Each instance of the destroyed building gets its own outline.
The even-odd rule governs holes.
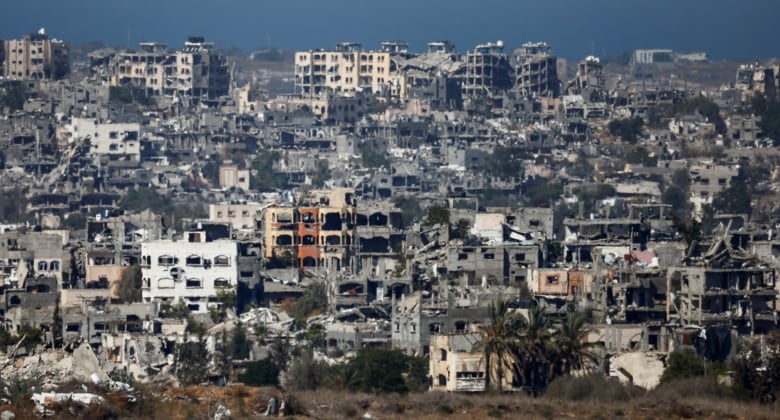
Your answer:
[[[526,96],[550,97],[555,98],[560,95],[561,83],[558,77],[557,64],[557,58],[552,53],[551,48],[546,42],[524,43],[521,48],[513,54],[515,70],[514,88]]]
[[[504,52],[504,43],[500,40],[495,43],[480,44],[466,54],[466,67],[462,87],[464,96],[493,96],[512,87],[511,73],[512,72],[508,57]]]
[[[70,71],[70,65],[68,47],[64,42],[56,39],[50,39],[42,27],[38,32],[25,35],[22,39],[10,40],[2,40],[2,46],[3,58],[0,69],[4,78],[11,80],[58,80],[66,78]]]

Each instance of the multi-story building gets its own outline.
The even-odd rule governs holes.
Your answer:
[[[296,52],[295,57],[295,83],[297,92],[305,97],[315,97],[328,91],[345,92],[352,92],[360,90],[368,90],[373,93],[380,93],[404,99],[405,91],[403,84],[403,78],[398,75],[391,57],[394,52],[386,51],[363,51],[360,43],[350,42],[337,43],[337,47],[334,51],[318,50],[303,52]]]
[[[210,240],[208,231],[191,231],[185,233],[182,240],[159,240],[142,243],[142,297],[144,302],[166,302],[174,304],[183,298],[189,310],[195,313],[206,313],[209,307],[221,305],[218,301],[218,291],[235,290],[238,284],[238,246],[235,241],[227,239]]]
[[[222,165],[219,169],[219,188],[229,188],[236,187],[246,191],[250,191],[250,173],[249,169],[242,169],[237,165]]]
[[[690,166],[690,200],[693,207],[693,213],[696,217],[700,217],[703,213],[703,209],[705,205],[712,204],[714,197],[723,190],[729,187],[732,181],[736,179],[739,175],[739,165],[726,165],[716,164],[712,162],[701,162]]]
[[[632,63],[637,64],[650,64],[666,62],[672,62],[674,59],[674,52],[669,49],[641,49],[639,50],[635,50],[632,56]]]
[[[104,123],[94,119],[73,118],[69,129],[71,138],[77,140],[89,140],[90,146],[90,154],[94,156],[109,156],[112,160],[125,159],[136,161],[140,160],[141,143],[140,138],[140,123]]]
[[[336,271],[348,265],[348,249],[353,246],[353,219],[352,192],[341,188],[322,196],[318,204],[295,207],[270,207],[265,210],[263,221],[264,258],[269,261],[287,256],[292,257],[300,268],[311,268],[320,267]]]
[[[560,81],[558,77],[556,56],[552,54],[550,46],[546,43],[542,42],[536,43],[525,43],[515,55],[515,88],[525,96],[550,97],[558,97],[560,93]]]
[[[130,50],[121,52],[114,56],[110,63],[110,73],[109,86],[130,86],[142,89],[148,95],[162,95],[166,84],[166,68],[170,66],[173,60],[166,44],[147,42],[140,44],[138,50]]]
[[[184,96],[195,98],[207,98],[211,99],[229,94],[230,82],[230,73],[226,57],[216,52],[212,43],[207,43],[203,37],[190,37],[182,50],[177,51],[172,55],[175,59],[174,63],[166,68],[165,95]]]
[[[68,50],[66,45],[63,41],[49,39],[42,27],[37,33],[25,35],[22,39],[2,41],[3,58],[2,69],[2,74],[6,79],[17,80],[57,80],[65,78],[69,72],[69,65]]]
[[[108,65],[108,74],[104,81],[110,86],[129,86],[142,89],[147,96],[161,95],[187,97],[193,99],[212,99],[229,94],[231,76],[226,57],[216,52],[212,43],[207,43],[203,37],[190,37],[180,51],[170,51],[165,44],[149,42],[140,44],[137,50],[124,51],[117,54],[109,60],[103,60],[97,63],[97,67]],[[99,74],[104,73],[99,69],[92,69]]]
[[[219,223],[229,223],[234,230],[256,229],[263,216],[263,209],[270,206],[268,204],[229,202],[231,203],[209,204],[209,221]]]
[[[494,95],[501,91],[505,91],[512,87],[511,73],[511,69],[507,55],[503,51],[504,45],[502,40],[495,43],[477,45],[473,51],[469,51],[466,58],[466,69],[462,87],[464,96]]]
[[[432,380],[431,390],[437,391],[474,392],[480,392],[485,390],[487,365],[485,359],[485,352],[474,351],[481,339],[480,335],[476,333],[461,333],[436,334],[431,337],[431,353],[429,365],[429,373]]]

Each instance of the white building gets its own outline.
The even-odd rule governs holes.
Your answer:
[[[89,140],[92,155],[106,155],[118,158],[123,156],[135,161],[140,160],[140,125],[136,123],[101,123],[93,119],[73,118],[72,123],[66,128],[70,136],[70,141],[78,141]]]
[[[238,266],[237,262],[238,248],[236,242],[229,240],[221,240],[206,242],[206,232],[190,232],[185,235],[186,240],[159,240],[142,243],[142,267],[143,285],[142,296],[144,302],[168,302],[174,304],[182,298],[192,313],[206,313],[209,306],[218,306],[217,295],[220,290],[236,290],[238,278]]]

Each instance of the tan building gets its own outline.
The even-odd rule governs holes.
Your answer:
[[[25,35],[22,39],[2,41],[3,62],[2,74],[6,79],[17,80],[51,80],[62,79],[68,75],[69,69],[67,46],[61,41],[49,39],[44,30],[40,29],[37,33]]]
[[[229,94],[230,75],[226,58],[214,50],[214,46],[200,37],[190,37],[180,51],[170,51],[165,44],[149,42],[140,44],[137,50],[124,51],[114,56],[110,61],[108,82],[109,86],[130,86],[142,89],[148,95],[160,95],[214,98]]]
[[[432,380],[431,390],[440,391],[481,392],[485,390],[486,368],[484,353],[472,351],[475,345],[480,339],[478,334],[470,333],[457,333],[453,334],[436,334],[431,337],[431,352],[429,368],[429,373]]]
[[[353,234],[351,229],[354,215],[351,203],[352,190],[339,189],[331,191],[312,192],[313,199],[310,200],[308,205],[295,207],[268,207],[263,214],[263,225],[264,257],[268,259],[279,258],[287,253],[295,258],[298,267],[321,268],[337,271],[348,265],[348,250],[353,244]]]
[[[296,52],[295,57],[295,80],[297,92],[306,97],[314,97],[328,91],[345,92],[353,92],[359,90],[369,90],[373,93],[380,93],[400,98],[405,98],[405,91],[403,83],[403,77],[397,74],[395,65],[391,58],[391,52],[363,51],[360,43],[337,43],[337,49],[333,51],[318,50],[305,52]]]
[[[167,45],[158,43],[148,42],[140,44],[138,50],[121,52],[115,56],[111,63],[111,74],[109,82],[110,86],[131,86],[145,90],[146,95],[159,95],[163,94],[166,76],[166,69],[172,62],[169,56]]]
[[[219,171],[219,186],[222,188],[229,188],[236,187],[246,191],[250,191],[250,171],[247,169],[241,169],[236,165],[221,165]]]
[[[209,204],[209,221],[220,223],[230,223],[233,229],[255,229],[258,221],[262,219],[263,209],[268,206],[267,204],[251,203],[238,204],[229,203]]]
[[[207,43],[202,37],[190,37],[182,50],[178,51],[174,54],[175,59],[174,70],[168,74],[165,91],[167,95],[182,95],[194,97],[203,97],[214,98],[229,94],[230,76],[226,58],[215,51],[212,43]]]

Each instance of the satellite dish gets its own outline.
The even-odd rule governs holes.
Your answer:
[[[45,30],[46,29],[42,27],[38,30],[38,34],[40,35],[44,35],[46,34]]]
[[[496,44],[499,47],[503,48],[504,44],[503,40],[498,40]]]

